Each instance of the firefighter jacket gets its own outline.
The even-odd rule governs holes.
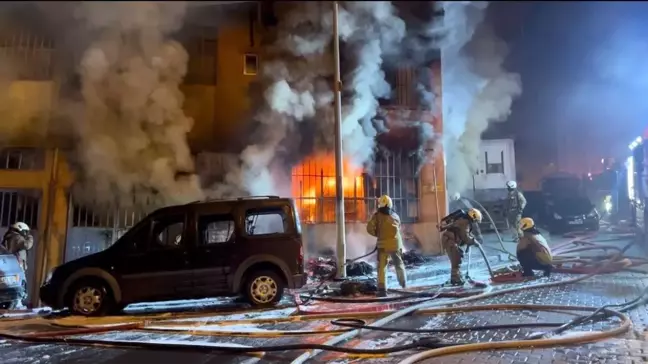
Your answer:
[[[32,235],[28,234],[24,235],[16,231],[9,230],[4,236],[2,243],[3,247],[16,256],[22,264],[26,264],[27,260],[27,250],[30,250],[33,246],[33,239]]]
[[[531,249],[535,254],[536,259],[542,264],[546,265],[552,263],[552,253],[550,248],[545,238],[539,233],[535,232],[531,232],[525,231],[519,241],[517,245],[517,253],[526,249]]]
[[[526,199],[522,193],[517,190],[513,190],[508,193],[506,204],[506,212],[509,214],[514,214],[518,215],[522,213],[527,203]]]
[[[397,213],[390,209],[386,208],[381,208],[372,216],[366,227],[368,234],[377,238],[377,248],[386,252],[395,252],[403,248],[403,243],[400,228],[400,218]]]
[[[457,245],[464,245],[466,244],[471,245],[476,242],[475,238],[472,232],[472,222],[467,218],[459,218],[447,227],[442,237],[445,244],[449,243],[453,243]]]

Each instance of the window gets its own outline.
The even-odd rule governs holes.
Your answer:
[[[254,54],[245,54],[244,57],[244,69],[243,71],[244,75],[257,75],[258,71],[258,56]]]
[[[416,172],[418,164],[415,156],[411,156],[406,153],[377,154],[373,169],[364,170],[354,167],[344,160],[344,170],[343,189],[345,201],[345,220],[362,222],[367,221],[370,216],[376,209],[377,200],[383,193],[392,197],[395,209],[403,222],[413,222],[418,219],[419,181]],[[335,167],[333,155],[323,155],[306,158],[292,170],[292,194],[295,198],[299,216],[303,222],[312,223],[330,223],[335,222]]]
[[[504,174],[504,153],[505,152],[501,151],[499,162],[491,163],[489,160],[488,156],[488,152],[484,152],[485,157],[486,173],[487,174]]]
[[[233,217],[230,215],[208,215],[206,216],[200,216],[198,222],[200,237],[200,244],[204,245],[224,243],[232,241],[234,234],[234,228],[235,226]]]
[[[5,58],[12,66],[12,74],[19,80],[44,81],[52,79],[54,48],[53,40],[45,36],[34,33],[23,29],[21,30],[8,31],[4,30],[0,36],[0,57]]]
[[[218,40],[212,36],[217,33],[217,29],[197,29],[188,39],[183,42],[189,56],[187,68],[187,73],[183,83],[190,85],[216,85],[217,79],[217,52]]]
[[[281,234],[286,233],[286,217],[284,211],[278,208],[274,209],[254,210],[249,210],[246,212],[245,229],[247,235],[256,236],[262,235]]]
[[[0,151],[0,169],[13,170],[42,170],[44,166],[45,151],[41,149],[31,148],[5,148]]]
[[[184,215],[178,215],[176,216],[162,218],[154,221],[152,235],[153,244],[149,247],[153,249],[158,248],[174,248],[182,246],[182,237],[184,230]]]
[[[402,222],[415,222],[418,218],[419,181],[416,173],[417,167],[417,161],[415,156],[410,156],[404,153],[390,153],[388,154],[378,155],[375,162],[372,175],[367,176],[367,196],[375,197],[367,202],[369,206],[368,211],[372,212],[377,209],[377,199],[382,195],[387,195],[392,198],[394,210],[400,215]]]

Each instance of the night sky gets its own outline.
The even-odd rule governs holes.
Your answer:
[[[518,169],[523,173],[553,163],[558,169],[581,174],[601,170],[601,157],[625,158],[628,154],[628,144],[648,126],[648,104],[645,100],[648,87],[648,25],[645,21],[648,10],[648,2],[496,2],[491,4],[488,19],[511,47],[506,69],[522,74],[523,94],[515,103],[509,121],[497,130],[500,135],[514,135],[516,139],[516,154]]]

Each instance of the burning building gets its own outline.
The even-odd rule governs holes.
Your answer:
[[[34,271],[29,272],[31,296],[53,266],[106,248],[153,207],[204,198],[248,194],[279,194],[295,197],[310,248],[321,249],[335,245],[332,88],[331,9],[329,2],[152,2],[8,3],[2,14],[8,18],[0,32],[0,93],[5,120],[0,126],[3,148],[0,157],[0,227],[5,229],[12,220],[23,220],[33,227],[37,240],[29,256]],[[363,228],[381,194],[391,195],[410,241],[428,252],[441,252],[436,222],[446,213],[446,169],[441,146],[452,146],[454,162],[472,139],[461,140],[467,111],[447,114],[462,123],[445,129],[440,115],[448,113],[441,97],[441,39],[449,34],[449,44],[463,44],[472,37],[464,6],[480,12],[484,6],[449,1],[446,11],[458,24],[442,27],[440,7],[433,2],[341,2],[340,24],[343,94],[344,187],[349,257],[371,250],[373,243]],[[485,124],[481,118],[469,138],[474,138]],[[472,83],[474,79],[449,78],[453,83]],[[455,188],[464,178],[454,173],[452,183]],[[450,57],[452,67],[461,63]]]

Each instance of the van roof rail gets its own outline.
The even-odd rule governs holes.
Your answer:
[[[250,199],[278,199],[281,197],[274,195],[258,195],[260,196],[255,196],[241,197],[233,198],[219,199],[221,198],[211,199],[198,200],[191,202],[187,203],[187,205],[192,204],[211,202],[224,201],[240,201]]]

